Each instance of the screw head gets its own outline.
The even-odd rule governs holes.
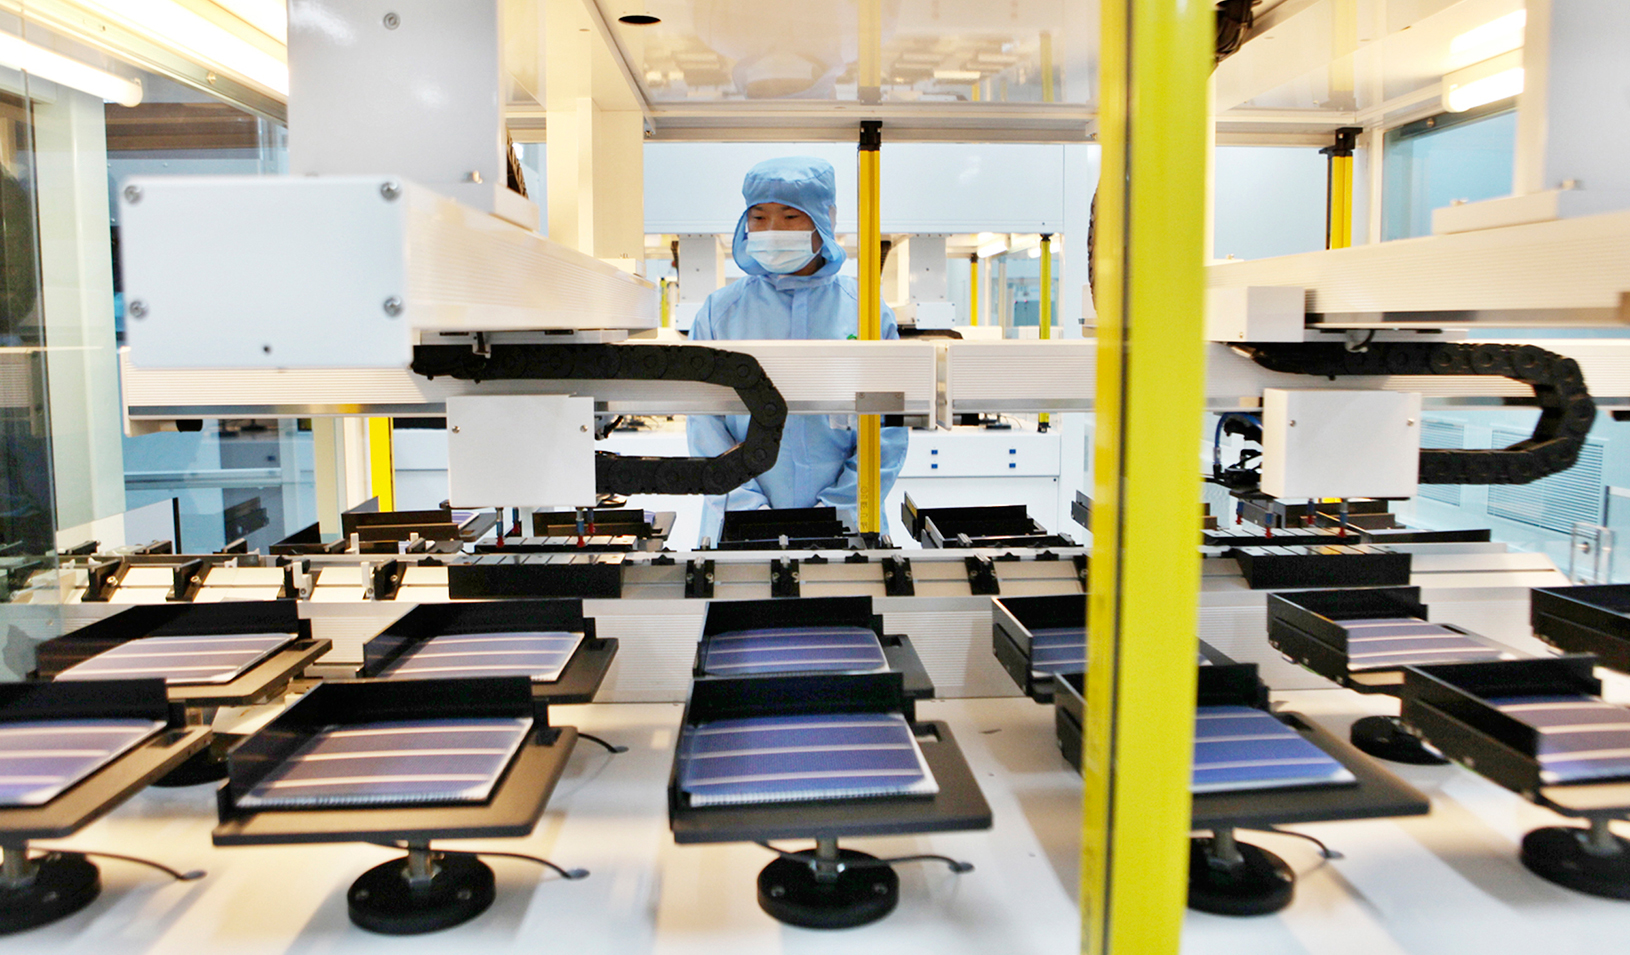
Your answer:
[[[449,429],[451,433],[455,433],[455,434],[460,432],[460,427],[456,425],[452,425]]]
[[[273,350],[271,344],[267,344],[262,346],[262,351],[266,354],[270,354]]]
[[[353,899],[360,901],[366,901],[370,896],[370,892],[366,889],[360,889],[353,893]]]
[[[206,81],[211,85],[217,84],[218,76],[213,72],[208,72],[206,75]]]
[[[142,189],[136,185],[127,185],[123,191],[123,196],[128,203],[134,204],[140,201],[143,194]]]
[[[479,171],[469,171],[465,177],[465,181],[475,184],[479,184],[483,182],[483,177]]]
[[[382,307],[386,315],[393,318],[399,316],[403,308],[403,302],[401,298],[397,296],[391,296],[384,300]]]
[[[386,201],[395,201],[401,194],[402,189],[398,182],[389,180],[381,184],[379,192]]]
[[[132,318],[139,319],[145,318],[148,313],[148,307],[144,300],[132,300],[127,306],[127,312]]]
[[[769,894],[774,898],[782,898],[785,894],[785,888],[780,885],[775,885],[770,888]]]
[[[580,432],[586,432],[590,429],[585,425],[580,425]]]
[[[459,901],[469,901],[472,897],[473,893],[470,889],[464,888],[466,889],[460,889],[456,892],[456,896]]]
[[[387,12],[382,19],[383,26],[387,29],[394,30],[400,26],[400,18],[398,14],[394,12]]]

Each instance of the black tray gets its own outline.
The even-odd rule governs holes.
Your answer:
[[[1534,589],[1531,594],[1531,623],[1536,636],[1564,651],[1595,654],[1600,664],[1618,671],[1630,673],[1630,585],[1595,585]]]

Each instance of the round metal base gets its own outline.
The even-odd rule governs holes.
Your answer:
[[[491,869],[472,854],[448,853],[436,859],[438,870],[426,886],[416,889],[407,881],[407,859],[396,859],[368,870],[353,883],[348,893],[349,916],[352,922],[363,929],[381,934],[400,935],[422,934],[451,927],[472,919],[486,910],[495,899],[495,879]]]
[[[1443,765],[1449,762],[1416,737],[1404,730],[1398,717],[1384,716],[1373,716],[1359,719],[1351,726],[1350,741],[1353,746],[1368,755],[1387,761],[1417,765]]]
[[[789,858],[780,858],[766,865],[757,880],[759,906],[770,916],[784,923],[813,929],[837,929],[855,927],[879,920],[894,910],[898,901],[899,876],[888,866],[876,866],[843,870],[833,882],[818,882],[808,863]],[[874,860],[874,856],[854,850],[839,849],[841,861]],[[797,853],[802,858],[813,858],[814,852]]]
[[[1285,908],[1292,901],[1294,890],[1294,874],[1287,864],[1276,855],[1251,844],[1239,843],[1237,848],[1242,860],[1232,865],[1219,864],[1210,853],[1213,840],[1210,836],[1191,838],[1188,898],[1188,907],[1200,911],[1223,915],[1242,916],[1269,914]]]
[[[82,855],[74,853],[52,853],[33,861],[37,871],[31,883],[20,888],[0,888],[0,934],[11,934],[54,922],[76,912],[90,904],[100,893],[101,887],[98,868]]]
[[[1579,892],[1612,899],[1630,900],[1630,841],[1616,836],[1611,837],[1619,850],[1612,854],[1600,854],[1589,851],[1587,847],[1589,830],[1575,827],[1546,827],[1529,832],[1522,841],[1521,860],[1530,871],[1554,883]]]

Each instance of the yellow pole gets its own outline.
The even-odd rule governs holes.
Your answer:
[[[979,323],[980,291],[979,259],[977,253],[970,256],[970,284],[969,307],[969,324],[977,327]]]
[[[1327,198],[1327,249],[1349,248],[1352,243],[1353,155],[1357,136],[1363,129],[1355,127],[1345,127],[1337,130],[1335,144],[1320,150],[1328,157]]]
[[[1040,340],[1050,340],[1051,335],[1052,293],[1051,264],[1051,234],[1042,234],[1040,241],[1040,267],[1039,336]],[[1039,431],[1048,431],[1050,424],[1050,415],[1044,412],[1038,416]]]
[[[1174,955],[1179,947],[1187,883],[1199,567],[1192,526],[1169,518],[1173,501],[1190,501],[1196,492],[1193,453],[1200,440],[1204,368],[1202,342],[1205,167],[1193,158],[1207,155],[1207,86],[1213,55],[1213,3],[1190,0],[1103,0],[1101,21],[1099,123],[1103,162],[1098,196],[1097,279],[1098,332],[1093,547],[1090,569],[1081,886],[1084,952],[1094,955]]]
[[[392,422],[390,418],[370,418],[368,422],[370,481],[373,495],[377,497],[381,511],[395,510],[394,493],[394,464]]]
[[[665,328],[670,327],[670,317],[671,311],[670,298],[671,282],[666,278],[662,278],[660,288],[660,327]]]
[[[1045,104],[1054,102],[1054,74],[1052,40],[1050,32],[1042,31],[1039,38],[1040,44],[1039,54],[1042,86],[1042,100]]]
[[[881,339],[881,301],[880,168],[881,121],[862,121],[859,144],[858,289],[858,340],[876,341]],[[857,512],[862,533],[877,533],[882,530],[880,482],[881,460],[880,436],[881,418],[877,415],[860,415],[858,421]]]

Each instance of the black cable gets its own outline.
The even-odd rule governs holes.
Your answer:
[[[467,853],[471,855],[507,858],[537,863],[556,872],[567,880],[579,880],[587,877],[591,874],[588,869],[578,868],[568,870],[548,860],[538,857],[517,853],[481,850]]]
[[[925,861],[936,861],[945,863],[955,873],[965,873],[975,869],[972,863],[956,860],[946,856],[934,854],[921,854],[898,857],[871,859],[844,859],[836,860],[846,869],[854,869],[887,867],[894,864]],[[805,850],[790,852],[774,846],[765,841],[755,840],[755,844],[785,859],[809,864],[815,862],[814,850]]]
[[[1344,854],[1336,850],[1330,849],[1326,843],[1316,837],[1303,833],[1279,828],[1272,825],[1267,825],[1262,827],[1243,830],[1275,834],[1300,838],[1313,843],[1318,847],[1322,858],[1329,860],[1339,860],[1345,858]]]
[[[54,854],[76,854],[116,860],[142,865],[163,872],[178,881],[196,881],[206,876],[206,871],[197,869],[181,872],[157,862],[141,858],[113,853],[80,849],[61,849],[37,846],[32,846],[39,851]]]
[[[598,736],[584,732],[578,731],[578,738],[598,744],[603,747],[611,754],[620,754],[628,751],[628,746],[623,746],[615,745]]]

